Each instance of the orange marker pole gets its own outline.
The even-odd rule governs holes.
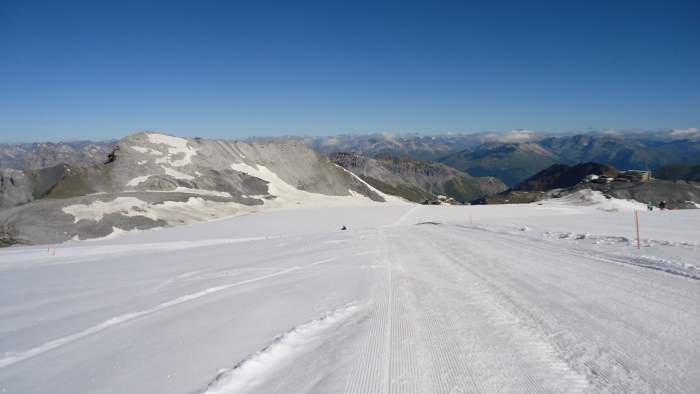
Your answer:
[[[639,221],[639,211],[635,211],[636,226],[637,242],[637,248],[640,249],[640,240]]]

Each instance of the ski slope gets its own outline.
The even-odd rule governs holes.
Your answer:
[[[16,247],[0,250],[0,393],[490,393],[700,392],[700,211],[641,212],[641,249],[636,248],[633,213],[627,209],[611,212],[587,205],[547,202],[541,205],[478,206],[466,207],[398,205],[279,210],[178,227],[118,235],[108,239],[47,246]]]

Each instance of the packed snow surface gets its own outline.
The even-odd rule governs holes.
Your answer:
[[[454,207],[399,204],[270,210],[216,221],[149,231],[116,234],[107,239],[43,246],[13,247],[0,250],[0,393],[443,393],[700,392],[700,210],[640,212],[640,245],[637,249],[634,212],[575,201],[552,201],[528,205]],[[69,208],[76,218],[93,220],[117,208],[131,213],[140,201],[119,200],[112,206],[98,205]],[[277,188],[287,188],[261,167],[242,168],[238,169],[257,172]],[[194,196],[188,204],[206,204]]]

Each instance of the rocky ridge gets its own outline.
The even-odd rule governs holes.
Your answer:
[[[414,202],[422,202],[426,200],[434,200],[439,194],[454,198],[456,201],[464,203],[480,197],[491,195],[504,191],[508,188],[498,179],[493,177],[475,177],[440,163],[392,157],[387,155],[382,155],[372,158],[355,153],[339,152],[330,155],[331,159],[337,164],[351,171],[376,188],[388,194],[398,195]]]
[[[300,142],[290,141],[248,142],[182,138],[151,132],[132,135],[121,140],[105,163],[85,166],[68,166],[61,169],[52,169],[52,175],[3,171],[3,185],[11,185],[2,193],[3,201],[25,204],[0,210],[0,243],[53,243],[75,238],[81,239],[107,236],[115,231],[141,229],[186,223],[268,208],[311,205],[385,202],[387,197]]]

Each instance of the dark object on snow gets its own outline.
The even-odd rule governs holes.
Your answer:
[[[117,157],[119,149],[120,149],[119,146],[116,146],[108,155],[108,157],[106,161],[102,164],[109,164],[115,161]]]
[[[658,205],[660,207],[658,208],[662,210],[666,209],[667,203],[666,205],[666,201],[660,201]]]
[[[342,230],[347,230],[347,228],[344,224],[341,229]]]

